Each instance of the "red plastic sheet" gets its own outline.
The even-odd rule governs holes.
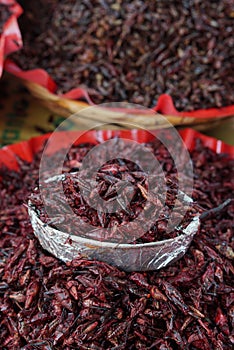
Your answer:
[[[117,136],[136,141],[142,143],[151,141],[154,137],[154,132],[149,132],[142,130],[109,130],[97,131],[94,130],[86,132],[80,131],[72,131],[58,132],[56,145],[54,150],[55,152],[60,150],[64,141],[66,138],[70,139],[70,133],[76,133],[79,138],[78,143],[82,143],[86,142],[97,143],[97,138],[104,141]],[[35,154],[41,149],[48,138],[49,138],[50,134],[34,137],[27,141],[23,141],[19,143],[3,147],[0,151],[0,165],[4,164],[10,168],[17,169],[17,156],[30,162]],[[192,129],[188,128],[179,132],[188,150],[192,150],[194,147],[196,139],[200,139],[203,141],[204,145],[218,153],[226,153],[230,155],[230,157],[234,159],[234,146],[229,145],[219,140],[200,133]]]
[[[0,4],[8,5],[11,12],[11,15],[6,22],[3,27],[3,30],[1,35],[0,36],[0,76],[2,75],[4,60],[7,55],[21,48],[22,46],[22,40],[20,31],[18,25],[17,19],[20,15],[22,13],[22,9],[19,5],[15,0],[0,0]]]

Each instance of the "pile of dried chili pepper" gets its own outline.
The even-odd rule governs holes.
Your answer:
[[[83,259],[79,257],[70,263],[63,263],[42,249],[32,231],[26,208],[24,205],[38,181],[38,170],[41,154],[36,154],[32,162],[19,160],[19,171],[6,170],[2,167],[0,171],[0,189],[1,195],[0,216],[0,342],[3,349],[98,349],[171,349],[194,349],[230,350],[234,344],[233,329],[234,316],[233,259],[233,230],[234,206],[230,205],[223,211],[202,223],[201,230],[194,238],[189,250],[179,261],[159,271],[143,273],[137,272],[127,273],[102,262]],[[198,141],[191,155],[194,166],[194,184],[193,198],[203,207],[207,209],[215,207],[229,197],[233,189],[232,174],[234,163],[227,155],[217,154]],[[162,164],[169,172],[174,170],[172,162],[166,150],[151,146],[158,154]],[[65,165],[71,169],[75,162],[67,159]],[[78,148],[72,148],[73,154],[78,153]]]
[[[232,50],[233,44],[233,23],[234,9],[230,0],[216,0],[211,2],[199,0],[167,1],[135,0],[130,2],[126,0],[88,0],[81,3],[75,0],[63,0],[58,2],[51,0],[42,0],[35,2],[22,2],[25,9],[20,21],[24,42],[23,50],[11,56],[22,69],[44,68],[58,84],[58,93],[67,92],[72,88],[83,87],[87,89],[94,102],[98,103],[116,101],[125,101],[141,104],[147,107],[153,107],[161,94],[166,93],[172,96],[178,110],[192,110],[203,108],[227,106],[234,103],[234,96],[232,92],[233,78]]]

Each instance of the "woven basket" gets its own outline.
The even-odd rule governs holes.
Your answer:
[[[168,127],[168,121],[172,126],[183,127],[192,127],[198,130],[206,130],[218,125],[228,118],[234,117],[234,105],[220,108],[203,109],[189,112],[179,112],[175,109],[171,96],[163,94],[159,97],[157,106],[151,110],[147,109],[133,109],[121,108],[121,111],[111,108],[104,108],[100,107],[96,109],[90,109],[90,117],[86,110],[84,118],[80,112],[77,123],[77,127],[81,129],[86,129],[93,126],[94,122],[99,123],[108,123],[108,128],[118,129],[123,127],[120,125],[124,122],[129,124],[128,128],[144,128],[149,130]],[[12,60],[6,59],[4,67],[6,71],[19,78],[32,95],[51,111],[63,116],[67,117],[82,110],[87,107],[93,105],[86,91],[80,88],[74,89],[65,94],[61,95],[56,94],[56,85],[46,71],[42,69],[37,69],[26,71],[21,70]],[[126,125],[122,126],[126,129]]]
[[[232,115],[228,109],[226,112],[224,107],[223,115],[206,116],[192,115],[188,113],[188,116],[179,114],[177,115],[160,113],[152,110],[151,113],[141,113],[139,109],[133,113],[126,109],[119,112],[109,109],[100,108],[96,109],[91,109],[90,111],[96,111],[95,115],[92,113],[90,120],[87,118],[88,112],[85,113],[85,118],[82,118],[82,113],[80,113],[80,125],[77,126],[81,129],[86,129],[91,126],[93,126],[93,122],[108,123],[108,128],[118,129],[122,128],[121,125],[117,125],[119,120],[120,124],[124,121],[129,123],[129,128],[138,126],[149,130],[168,127],[168,123],[178,127],[186,127],[191,126],[198,130],[206,130],[220,124],[228,118],[234,117],[234,110]],[[50,91],[45,87],[29,80],[22,79],[23,83],[34,97],[50,110],[62,116],[68,117],[72,114],[81,112],[85,108],[91,106],[87,103],[82,101],[72,99],[64,96],[60,96]],[[163,116],[168,122],[163,123],[163,118],[160,117]],[[112,119],[115,122],[112,124]]]

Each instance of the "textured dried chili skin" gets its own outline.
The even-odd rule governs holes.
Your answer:
[[[233,220],[233,205],[214,217],[202,223],[201,230],[195,237],[186,255],[174,264],[156,272],[138,273],[126,273],[102,262],[78,258],[66,265],[42,250],[32,231],[26,209],[22,204],[27,202],[27,198],[37,183],[38,174],[39,156],[30,163],[21,161],[19,173],[0,168],[0,188],[1,194],[0,215],[0,343],[4,349],[71,349],[75,348],[84,349],[138,349],[208,349],[229,350],[234,345],[231,333],[233,326],[233,302],[234,290],[232,281],[234,272],[232,257],[226,253],[232,248],[233,233],[230,231]],[[194,162],[195,183],[194,196],[200,191],[204,195],[195,199],[204,207],[211,208],[229,198],[232,187],[232,176],[233,162],[224,155],[218,155],[198,143],[191,155]],[[167,156],[164,152],[163,159],[167,162]],[[219,246],[226,247],[223,251]],[[73,155],[77,154],[73,148]]]
[[[139,0],[118,2],[113,0],[101,1],[86,1],[81,4],[72,0],[65,0],[57,2],[47,0],[35,3],[35,9],[30,3],[20,21],[25,43],[23,51],[13,55],[13,59],[24,69],[44,68],[58,84],[58,92],[65,92],[80,86],[86,88],[96,103],[116,101],[126,101],[150,107],[154,106],[160,94],[167,93],[172,96],[177,108],[183,110],[226,106],[234,103],[231,52],[233,45],[233,8],[230,1],[217,0],[210,3],[201,0],[181,1],[175,2],[171,1],[169,5],[164,0],[156,1],[143,1]],[[44,15],[38,15],[44,8]]]

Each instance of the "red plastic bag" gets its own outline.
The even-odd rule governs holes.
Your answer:
[[[0,167],[3,163],[10,168],[17,169],[17,156],[30,162],[35,154],[42,148],[44,144],[51,134],[45,134],[45,135],[34,137],[27,141],[23,141],[18,143],[3,147],[0,151]],[[211,149],[217,153],[228,153],[233,160],[234,158],[234,146],[226,144],[222,141],[212,137],[207,136],[194,130],[194,129],[187,128],[179,131],[180,135],[189,151],[193,150],[196,139],[201,139],[205,146]],[[153,132],[151,133],[144,130],[135,130],[106,130],[98,131],[98,137],[101,135],[103,140],[107,140],[116,136],[122,137],[142,143],[151,141]],[[61,147],[61,141],[63,142],[64,138],[69,138],[70,133],[77,133],[77,137],[79,137],[79,142],[83,143],[87,142],[96,143],[97,131],[92,130],[87,132],[81,131],[68,131],[62,132],[63,137],[61,139],[58,132],[58,141],[54,150],[56,153]]]

